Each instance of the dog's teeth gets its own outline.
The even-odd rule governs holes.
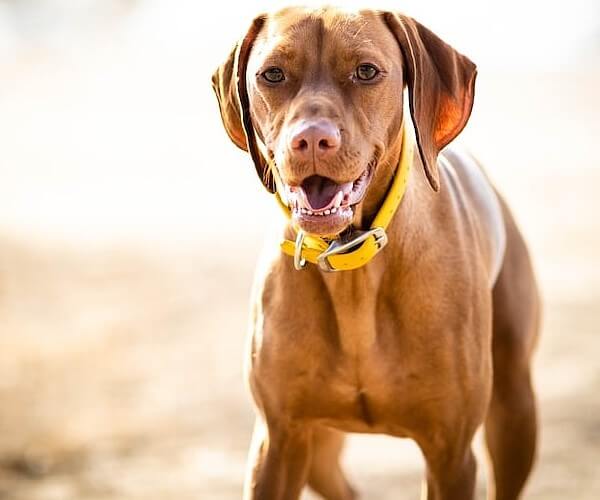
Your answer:
[[[337,208],[335,207],[334,206],[331,210],[332,215],[333,214],[337,212]]]
[[[334,208],[335,208],[339,207],[344,197],[344,193],[342,191],[338,191],[335,196],[333,204]]]
[[[329,215],[331,213],[329,209],[325,210],[324,213],[325,215]]]
[[[309,210],[306,211],[307,215],[313,215],[313,212]]]

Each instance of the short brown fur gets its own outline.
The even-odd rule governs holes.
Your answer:
[[[292,258],[280,253],[268,261],[256,280],[246,375],[258,410],[244,495],[247,500],[297,499],[306,484],[329,500],[357,499],[338,463],[345,432],[381,433],[414,439],[422,451],[427,465],[426,497],[430,500],[468,500],[474,498],[476,463],[470,446],[475,432],[483,423],[493,469],[490,499],[511,500],[519,498],[533,462],[536,436],[536,409],[530,377],[530,361],[539,326],[538,292],[527,249],[508,209],[470,155],[446,147],[466,125],[474,101],[475,65],[415,20],[389,12],[363,11],[352,14],[329,8],[313,11],[291,8],[272,15],[260,15],[213,79],[225,128],[236,145],[250,151],[260,177],[270,191],[276,188],[265,157],[272,162],[282,183],[297,184],[309,175],[322,175],[341,183],[355,178],[373,157],[378,164],[364,200],[355,208],[353,224],[365,228],[382,202],[401,154],[400,136],[405,123],[402,102],[403,89],[407,87],[418,147],[406,194],[387,232],[391,243],[369,264],[355,271],[324,273],[312,264],[301,272],[294,269]],[[337,153],[322,161],[302,161],[290,153],[285,137],[295,122],[316,115],[342,129],[342,145]],[[363,58],[376,59],[385,69],[385,78],[371,87],[356,85],[342,78]],[[259,76],[267,65],[286,67],[286,86],[266,87]],[[288,226],[285,236],[294,237]]]

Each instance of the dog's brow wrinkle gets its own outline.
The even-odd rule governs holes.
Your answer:
[[[367,26],[367,22],[366,21],[362,23],[353,35],[353,38],[356,39],[363,29]]]
[[[270,51],[265,51],[265,60],[278,60],[287,61],[294,60],[298,57],[296,51],[286,44],[274,46]]]

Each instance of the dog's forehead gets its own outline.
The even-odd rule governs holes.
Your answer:
[[[371,48],[381,51],[387,52],[395,46],[393,36],[386,27],[378,12],[369,10],[345,10],[337,8],[326,7],[321,9],[289,8],[277,12],[268,16],[266,25],[260,37],[264,52],[276,51],[291,56],[298,51],[304,52],[311,47],[316,46],[320,49],[327,45],[341,45],[350,50],[354,49]]]

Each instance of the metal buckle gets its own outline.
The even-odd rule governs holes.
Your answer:
[[[298,230],[295,242],[294,262],[294,266],[296,270],[302,270],[306,265],[306,260],[302,256],[303,243],[305,235],[304,231]]]
[[[328,257],[339,254],[346,253],[362,243],[372,236],[374,237],[377,247],[377,251],[379,251],[387,245],[388,239],[385,230],[379,226],[366,231],[355,231],[356,236],[355,236],[350,240],[343,243],[338,240],[334,240],[325,251],[318,256],[318,264],[321,270],[328,272],[338,271],[334,268],[329,264]],[[296,253],[298,253],[298,237],[296,240]]]

